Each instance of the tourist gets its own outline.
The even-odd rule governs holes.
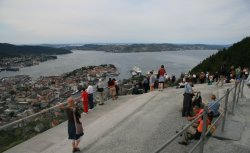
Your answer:
[[[230,68],[230,77],[231,79],[235,79],[236,78],[236,74],[233,64]]]
[[[218,80],[218,76],[219,78],[218,73],[218,71],[217,71],[214,73],[213,82],[217,82]]]
[[[83,135],[84,134],[82,130],[81,130],[80,134],[77,134],[78,129],[77,131],[76,129],[77,129],[76,123],[81,124],[80,120],[79,120],[81,116],[79,112],[79,109],[75,106],[75,102],[73,98],[71,97],[70,96],[67,100],[67,108],[65,109],[67,113],[68,123],[68,139],[72,140],[72,143],[73,153],[75,152],[79,152],[80,150],[78,146],[80,142],[80,139]]]
[[[92,110],[94,108],[93,95],[93,86],[90,84],[88,84],[88,86],[86,90],[88,94],[89,110]]]
[[[172,73],[171,82],[174,84],[176,80],[176,78],[174,74],[173,74]]]
[[[184,131],[182,135],[183,137],[182,136],[182,141],[177,142],[182,145],[188,145],[190,140],[194,139],[195,140],[199,140],[201,136],[203,129],[203,117],[202,115],[201,120],[199,120],[197,127],[191,126],[185,131]],[[206,130],[210,124],[211,126],[211,122],[213,118],[210,114],[209,112],[208,117],[206,121]]]
[[[119,85],[118,81],[114,78],[113,80],[115,84],[116,98],[117,100],[119,93]]]
[[[213,117],[217,117],[221,114],[219,112],[220,104],[216,99],[216,97],[213,93],[210,98],[212,98],[210,99],[212,100],[207,103],[209,111],[210,112],[212,112],[213,116]]]
[[[154,91],[154,87],[155,85],[156,79],[153,73],[153,71],[150,72],[150,77],[149,81],[150,85],[150,91]]]
[[[81,96],[82,98],[83,111],[86,115],[88,112],[88,103],[89,105],[88,99],[89,101],[87,90],[86,92],[85,88],[82,88]]]
[[[188,116],[187,119],[188,121],[192,121],[202,114],[204,111],[204,109],[196,105],[196,106],[193,107],[193,109],[194,115],[192,116]],[[198,123],[201,119],[201,118],[196,122]],[[195,124],[194,125],[195,127]]]
[[[226,74],[226,71],[225,64],[224,64],[220,67],[219,72],[219,79],[216,84],[216,86],[218,86],[220,82],[222,87],[223,86]]]
[[[104,105],[103,93],[104,91],[104,85],[102,79],[100,78],[98,83],[97,86],[97,91],[99,94],[99,105]]]
[[[204,72],[201,72],[199,78],[201,84],[205,83],[205,77],[206,77]]]
[[[193,115],[191,114],[192,112],[192,99],[194,95],[194,92],[192,88],[192,80],[188,78],[186,78],[185,89],[184,87],[184,92],[183,96],[184,94],[183,104],[182,117],[187,117]]]
[[[192,80],[193,84],[196,84],[197,82],[197,78],[196,74],[193,74],[192,76]]]
[[[236,79],[236,80],[240,80],[241,72],[241,67],[239,65],[239,67],[235,69]]]
[[[147,80],[146,76],[143,81],[143,88],[145,93],[147,93],[147,92],[149,88],[148,78]]]
[[[115,100],[116,98],[115,96],[116,94],[115,84],[114,79],[113,81],[110,77],[108,83],[109,92],[112,97],[112,100]]]
[[[242,77],[243,79],[247,79],[248,75],[248,68],[246,67],[244,67],[242,71],[243,75]]]
[[[166,72],[166,69],[165,71],[164,65],[161,65],[161,67],[158,71],[159,78],[159,82],[158,86],[159,84],[158,89],[159,91],[163,91],[165,80],[164,74],[165,76]]]

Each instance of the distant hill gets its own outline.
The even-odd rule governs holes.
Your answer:
[[[150,52],[169,51],[189,50],[210,50],[221,49],[228,46],[222,45],[215,45],[195,44],[171,44],[166,43],[162,44],[107,44],[103,45],[97,44],[87,44],[80,46],[67,46],[62,48],[73,50],[71,49],[84,50],[91,50],[100,51],[124,53],[125,52]]]
[[[209,57],[196,66],[191,70],[191,73],[204,72],[208,71],[209,72],[216,72],[222,64],[226,64],[226,65],[228,68],[233,65],[233,66],[237,67],[240,66],[245,67],[243,66],[250,67],[250,37],[248,37],[241,40],[241,41],[234,44],[230,47],[227,49],[223,49],[221,50],[217,53]]]
[[[0,43],[0,57],[12,57],[24,55],[51,55],[64,54],[71,53],[71,51],[66,49],[60,48],[45,47],[41,46],[31,46],[25,45],[21,46],[13,45],[5,43]]]

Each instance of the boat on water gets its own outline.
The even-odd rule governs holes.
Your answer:
[[[131,71],[132,76],[141,75],[142,72],[140,68],[136,66],[135,65]]]

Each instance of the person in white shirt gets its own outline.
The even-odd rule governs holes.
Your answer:
[[[104,104],[103,100],[104,102],[103,97],[104,85],[102,79],[99,79],[99,81],[97,85],[97,91],[99,94],[99,103],[100,101],[99,105],[103,105]]]
[[[93,96],[93,86],[89,84],[86,90],[89,96],[88,95],[89,108],[91,111],[94,107]]]

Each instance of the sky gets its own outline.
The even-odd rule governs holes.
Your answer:
[[[95,43],[184,43],[223,44],[229,44],[237,42],[250,35],[250,0],[0,0],[0,43],[25,44],[42,44],[46,43],[51,44],[74,43],[74,44]]]

